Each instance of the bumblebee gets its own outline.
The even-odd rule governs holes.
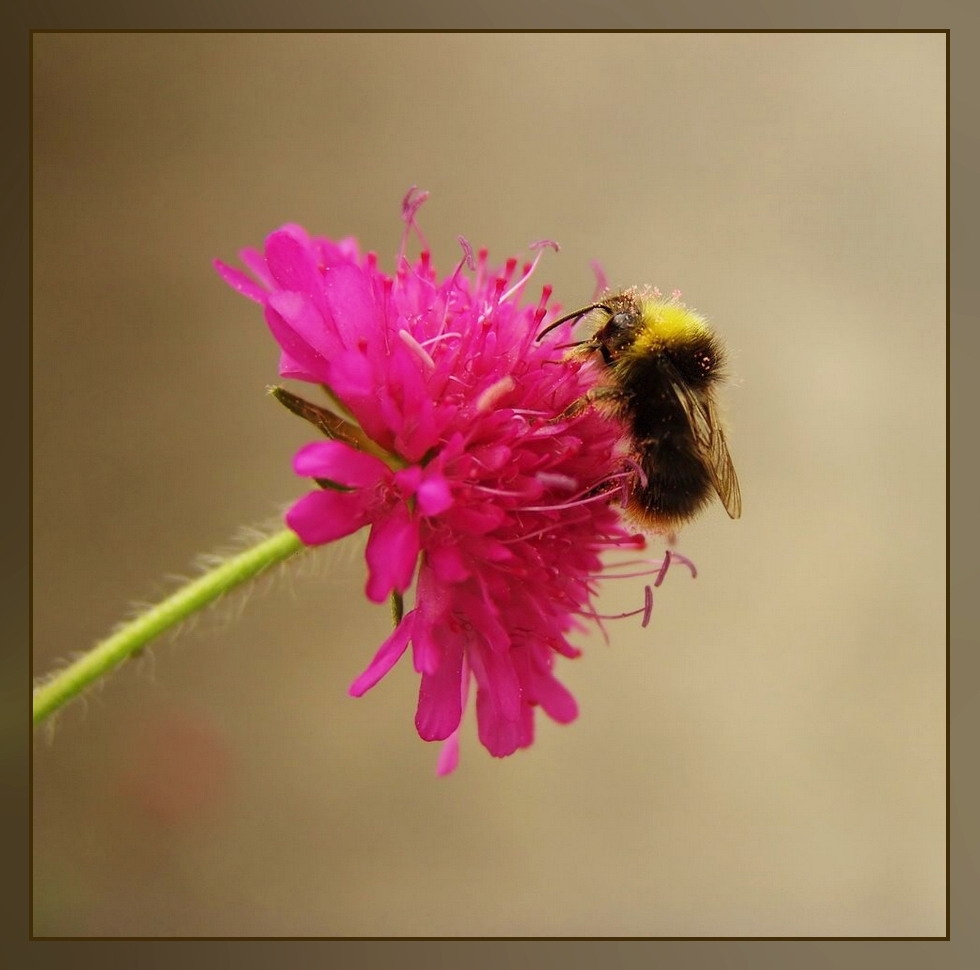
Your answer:
[[[570,345],[574,356],[597,356],[602,365],[602,380],[576,408],[592,403],[609,408],[622,418],[630,430],[631,457],[638,469],[631,485],[627,510],[640,526],[669,535],[698,514],[717,494],[731,519],[741,515],[741,493],[721,423],[715,393],[724,378],[725,349],[701,316],[673,297],[631,289],[608,297],[556,320],[538,334],[538,339],[563,323],[591,316],[597,324],[590,338]]]

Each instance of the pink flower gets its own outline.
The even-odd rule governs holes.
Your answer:
[[[422,739],[446,741],[437,772],[453,771],[458,758],[458,731],[471,680],[475,680],[479,740],[496,757],[532,744],[535,706],[563,724],[577,717],[576,701],[554,675],[555,658],[580,654],[566,636],[596,614],[592,604],[604,549],[643,544],[620,524],[619,484],[625,479],[620,446],[622,429],[614,419],[591,407],[568,410],[595,382],[593,365],[565,360],[554,345],[570,340],[568,324],[545,342],[534,341],[549,310],[550,287],[532,304],[522,300],[537,259],[519,269],[516,258],[492,269],[483,250],[475,261],[464,241],[465,258],[448,277],[438,276],[425,249],[413,263],[401,254],[393,278],[379,270],[374,254],[362,255],[355,241],[312,238],[298,226],[288,225],[268,236],[263,254],[249,249],[241,257],[258,282],[219,261],[216,268],[230,285],[263,306],[267,323],[281,348],[281,375],[326,386],[361,430],[373,454],[340,440],[321,440],[303,447],[295,456],[294,471],[323,485],[300,499],[287,513],[287,522],[308,545],[323,544],[369,525],[366,593],[376,603],[414,588],[414,603],[349,690],[358,697],[387,674],[411,643],[414,668],[422,675],[415,723]],[[408,235],[420,199],[410,193],[403,206]]]

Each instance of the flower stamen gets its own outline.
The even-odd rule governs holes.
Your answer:
[[[522,276],[501,298],[501,302],[506,302],[522,288],[533,274],[546,248],[551,248],[557,252],[560,248],[557,243],[549,240],[542,240],[532,244],[530,248],[538,250],[532,262],[525,268]],[[509,260],[507,277],[508,279],[516,264],[516,260]]]
[[[419,346],[423,348],[427,348],[450,337],[462,338],[463,334],[457,331],[447,331],[439,334],[419,343]]]
[[[623,462],[632,469],[639,479],[641,488],[645,488],[648,483],[648,477],[642,466],[636,460],[629,456],[623,456]]]
[[[610,498],[610,492],[603,492],[580,499],[548,505],[534,506],[524,506],[520,507],[519,511],[526,512],[542,512],[563,511],[575,507],[602,501],[608,502]]]
[[[409,331],[403,329],[398,331],[398,336],[402,341],[423,363],[429,371],[434,371],[436,367],[435,361]]]
[[[401,211],[401,217],[405,225],[399,252],[399,257],[404,257],[405,248],[410,234],[414,230],[418,237],[423,249],[428,250],[428,244],[417,223],[415,217],[418,210],[429,197],[429,192],[413,185],[403,197]]]
[[[650,585],[644,586],[644,605],[637,609],[617,614],[601,614],[594,612],[580,613],[596,620],[614,620],[627,618],[643,614],[643,619],[640,625],[644,628],[648,626],[652,614],[653,604],[653,594]]]

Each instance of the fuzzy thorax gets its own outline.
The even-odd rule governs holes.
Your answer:
[[[710,337],[710,332],[703,317],[699,314],[676,301],[668,301],[652,298],[640,298],[640,310],[643,324],[638,330],[634,349],[638,352],[653,351],[674,347],[697,338]]]

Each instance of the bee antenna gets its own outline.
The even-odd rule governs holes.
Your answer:
[[[605,303],[594,303],[578,310],[572,312],[554,321],[537,334],[535,341],[541,340],[545,335],[562,324],[570,320],[578,321],[579,319],[595,309],[603,309],[611,313],[610,308]]]

